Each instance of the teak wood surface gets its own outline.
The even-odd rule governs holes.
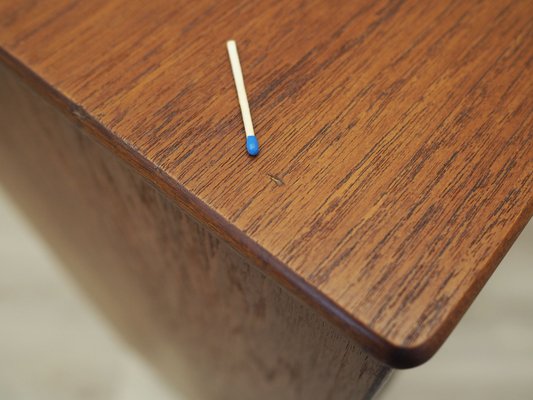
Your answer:
[[[219,1],[49,1],[1,0],[0,5],[0,59],[167,194],[182,208],[215,231],[246,257],[352,335],[375,356],[395,367],[414,366],[428,359],[444,341],[532,214],[533,48],[533,1]],[[237,40],[256,132],[263,152],[254,160],[245,153],[243,128],[225,46],[229,38]]]
[[[171,199],[87,134],[85,129],[37,94],[12,72],[0,64],[0,119],[2,130],[0,137],[0,180],[66,267],[128,342],[135,347],[183,398],[200,400],[370,400],[388,379],[391,368],[369,355],[359,343],[298,299],[237,252],[224,240],[187,214]]]

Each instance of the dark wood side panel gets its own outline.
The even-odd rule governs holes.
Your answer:
[[[128,340],[148,357],[169,380],[194,399],[370,399],[391,370],[370,356],[356,343],[261,272],[206,227],[185,213],[144,178],[92,139],[84,130],[25,85],[7,68],[0,66],[0,174],[2,181],[79,281],[85,287]]]

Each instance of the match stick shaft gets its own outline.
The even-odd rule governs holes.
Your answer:
[[[255,136],[253,127],[252,120],[246,93],[242,71],[235,41],[231,40],[227,42],[227,47],[228,51],[233,75],[235,83],[243,121],[245,129],[246,137]]]

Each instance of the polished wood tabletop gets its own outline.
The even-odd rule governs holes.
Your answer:
[[[533,213],[533,1],[260,1],[142,1],[0,0],[0,60],[152,182],[191,215],[207,225],[260,268],[358,340],[374,356],[394,367],[415,366],[433,355],[452,330]],[[236,39],[261,153],[255,159],[245,154],[244,131],[225,44],[227,39]]]

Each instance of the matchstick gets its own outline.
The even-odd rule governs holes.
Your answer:
[[[227,47],[236,88],[241,111],[243,121],[246,135],[246,146],[248,153],[252,156],[259,154],[259,145],[253,129],[253,125],[248,102],[244,82],[242,71],[237,50],[236,42],[230,39],[227,43]]]

